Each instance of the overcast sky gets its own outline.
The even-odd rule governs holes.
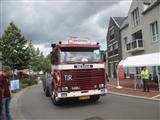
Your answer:
[[[62,41],[67,42],[70,35],[74,35],[80,37],[89,37],[94,42],[99,42],[102,47],[102,51],[106,49],[106,35],[108,27],[109,20],[111,16],[114,17],[126,17],[132,0],[74,0],[19,0],[1,0],[1,4],[0,9],[1,10],[0,15],[1,20],[0,23],[0,33],[1,35],[11,21],[12,21],[16,24],[26,38],[27,40],[31,40],[35,47],[39,47],[40,49],[45,55],[50,53],[50,47],[51,43],[57,43],[58,41]]]

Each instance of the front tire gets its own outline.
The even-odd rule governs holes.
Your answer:
[[[60,100],[57,100],[55,94],[52,94],[51,99],[53,104],[56,105],[60,105],[61,101],[60,103]]]
[[[96,102],[100,99],[100,95],[96,95],[92,96],[92,97],[91,101]]]
[[[45,94],[45,96],[48,96],[46,97],[50,96],[49,92],[49,88],[47,86],[44,90]]]

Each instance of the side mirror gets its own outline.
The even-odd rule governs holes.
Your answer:
[[[106,55],[104,53],[102,57],[104,63],[105,61],[106,63]]]
[[[51,64],[54,64],[53,53],[54,52],[50,52],[50,56]]]

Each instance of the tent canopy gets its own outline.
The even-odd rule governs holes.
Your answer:
[[[125,67],[134,67],[149,66],[160,66],[160,52],[156,53],[154,53],[141,55],[128,57],[124,60],[121,61],[119,65],[123,65]]]

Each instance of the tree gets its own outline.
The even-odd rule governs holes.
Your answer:
[[[51,65],[50,56],[51,58],[50,54],[46,56],[43,62],[43,66],[45,66],[43,68],[44,72],[51,73]]]
[[[42,71],[45,72],[49,73],[51,72],[51,68],[50,57],[49,55],[45,57],[42,52],[40,52],[39,48],[35,49],[36,48],[32,45],[31,41],[28,45],[27,50],[29,51],[30,55],[29,68],[36,72]]]
[[[51,65],[49,56],[45,57],[44,56],[42,52],[40,52],[39,48],[35,49],[31,42],[27,42],[27,41],[24,36],[21,35],[21,32],[16,25],[12,22],[11,22],[8,27],[4,32],[0,38],[0,50],[2,53],[2,61],[3,65],[8,65],[13,67],[14,68],[22,69],[27,68],[34,70],[32,71],[40,72],[38,71],[49,72],[47,73],[51,72]]]
[[[0,51],[2,51],[2,62],[4,65],[8,65],[13,67],[13,65],[15,65],[19,66],[20,69],[23,65],[23,67],[27,67],[28,64],[30,59],[29,52],[26,47],[27,41],[24,36],[21,35],[21,32],[19,28],[18,30],[18,27],[12,22],[11,22],[8,27],[4,32],[2,35],[2,37],[0,41]]]

